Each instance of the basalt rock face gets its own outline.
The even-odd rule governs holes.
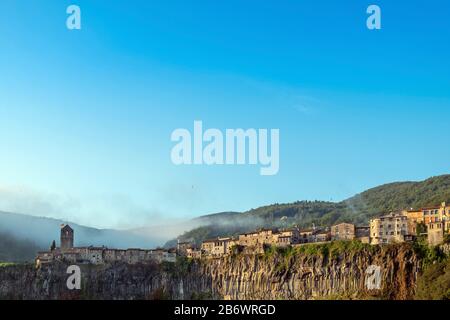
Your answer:
[[[98,265],[79,265],[81,270],[81,290],[68,290],[67,281],[71,274],[67,274],[68,264],[60,263],[54,263],[37,268],[33,265],[8,266],[0,268],[0,299],[25,299],[29,300],[42,299],[92,299],[99,300],[104,299],[108,300],[155,299],[192,299],[202,295],[212,297],[208,291],[211,283],[206,283],[199,279],[195,278],[195,273],[189,274],[183,274],[168,264],[163,267],[157,264],[134,265],[120,264]]]
[[[376,247],[355,252],[344,252],[337,255],[322,253],[315,254],[296,252],[291,254],[279,253],[254,255],[242,253],[218,259],[210,259],[181,264],[147,265],[130,265],[120,264],[96,266],[92,265],[81,265],[81,290],[67,290],[66,280],[70,275],[66,273],[67,265],[60,263],[35,268],[33,265],[0,267],[0,299],[196,299],[200,298],[219,299],[363,299],[371,298],[392,299],[409,299],[414,296],[417,276],[420,270],[420,262],[410,247],[403,246]],[[380,266],[380,289],[368,290],[366,282],[369,276],[366,272],[370,265]]]
[[[212,291],[216,294],[229,299],[371,299],[410,299],[414,297],[416,282],[420,269],[420,262],[410,247],[404,246],[377,247],[356,252],[346,252],[334,257],[327,254],[294,254],[286,257],[281,254],[268,255],[242,255],[212,260],[208,263],[203,264],[203,273],[211,276]],[[379,289],[367,285],[368,280],[373,279],[370,266],[379,266],[380,276]]]

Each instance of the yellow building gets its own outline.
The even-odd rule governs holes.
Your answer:
[[[404,209],[403,214],[407,216],[408,220],[408,229],[410,234],[415,235],[417,234],[417,224],[421,223],[425,223],[423,211],[421,210],[405,210]]]
[[[434,206],[430,207],[422,208],[418,210],[405,210],[404,212],[407,216],[411,224],[422,223],[427,224],[442,221],[450,217],[450,207],[443,201],[440,206]]]

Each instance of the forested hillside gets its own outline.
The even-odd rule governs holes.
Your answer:
[[[275,204],[254,209],[238,214],[228,215],[218,214],[208,216],[208,223],[201,227],[192,230],[180,236],[181,240],[194,241],[198,243],[205,239],[219,236],[232,235],[262,227],[283,227],[295,225],[302,227],[310,227],[313,223],[317,226],[328,226],[337,222],[351,222],[361,225],[367,225],[370,218],[384,214],[391,211],[435,205],[445,201],[450,203],[450,175],[442,175],[419,182],[398,182],[382,185],[363,192],[341,202],[309,201],[302,201],[286,204]],[[166,245],[174,245],[173,240]]]
[[[0,232],[0,262],[25,262],[34,260],[37,252],[41,249],[37,245],[30,241],[19,239],[7,233]]]

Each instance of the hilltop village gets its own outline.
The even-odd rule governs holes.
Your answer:
[[[74,230],[68,225],[61,225],[60,236],[60,247],[52,246],[49,251],[38,252],[35,262],[37,266],[50,263],[57,261],[72,263],[101,264],[119,262],[131,264],[151,262],[161,262],[166,261],[175,263],[177,254],[175,249],[166,250],[164,249],[152,249],[148,250],[136,248],[128,249],[124,250],[120,249],[113,249],[105,247],[96,247],[92,246],[86,247],[74,247]]]
[[[395,212],[370,220],[369,226],[356,226],[350,223],[340,223],[330,227],[303,229],[296,227],[281,229],[261,229],[251,232],[240,234],[236,237],[221,237],[203,241],[200,247],[190,242],[178,242],[176,248],[168,249],[129,249],[125,250],[102,247],[74,247],[74,230],[68,225],[61,225],[61,246],[57,247],[53,245],[50,251],[39,252],[36,259],[37,265],[60,261],[75,263],[101,264],[115,262],[124,262],[130,264],[153,262],[175,262],[178,255],[196,259],[220,257],[230,255],[236,247],[253,247],[255,253],[262,252],[266,246],[284,247],[289,246],[300,246],[312,243],[323,243],[340,240],[347,241],[355,240],[374,245],[381,245],[393,243],[412,242],[419,235],[427,236],[428,245],[435,246],[441,244],[450,236],[450,206],[444,202],[439,206]]]
[[[444,202],[439,206],[424,208],[417,210],[406,210],[395,212],[370,220],[369,226],[356,226],[350,223],[340,223],[330,227],[320,228],[301,229],[297,227],[282,229],[262,229],[247,233],[241,234],[236,237],[226,237],[204,240],[199,249],[189,242],[178,243],[178,252],[192,258],[209,257],[218,257],[231,254],[235,247],[254,247],[255,252],[261,252],[265,246],[299,246],[311,243],[322,243],[341,240],[346,241],[357,240],[368,244],[379,245],[414,241],[418,234],[426,236],[429,245],[434,246],[443,243],[446,235],[450,235],[450,206]],[[418,226],[423,226],[423,230],[418,229]]]

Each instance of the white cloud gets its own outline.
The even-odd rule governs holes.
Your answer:
[[[42,192],[25,186],[0,186],[0,211],[26,214],[36,216],[48,217],[65,220],[88,226],[103,228],[117,228],[122,229],[138,227],[145,225],[152,225],[164,223],[164,215],[156,209],[146,208],[135,203],[129,196],[120,194],[110,195],[95,195],[83,198],[78,198],[66,195]]]

